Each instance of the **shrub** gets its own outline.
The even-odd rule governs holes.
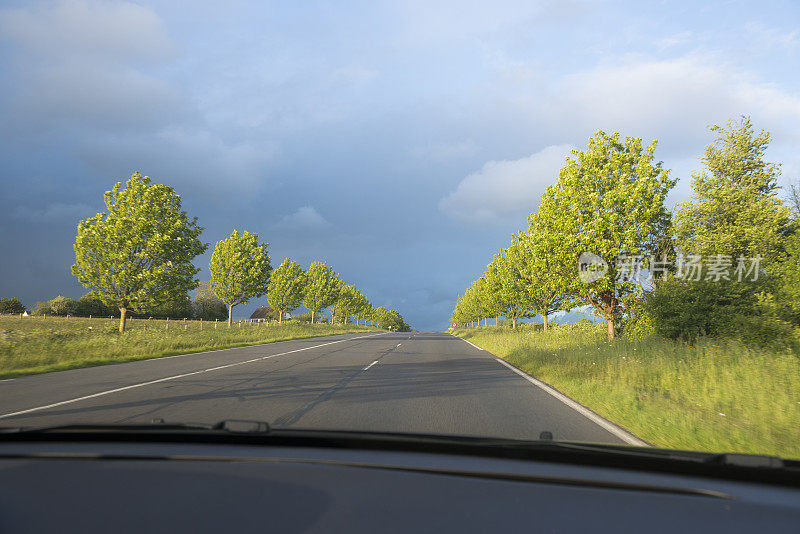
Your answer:
[[[34,314],[43,314],[60,316],[75,315],[78,305],[76,300],[74,300],[60,295],[44,303],[37,303],[34,310]]]
[[[641,323],[632,329],[634,335],[644,333],[648,330],[665,338],[693,341],[702,336],[734,338],[751,345],[786,346],[794,343],[795,327],[780,317],[780,305],[771,293],[765,291],[766,285],[753,283],[700,281],[684,282],[673,279],[661,283],[657,290],[649,295],[638,311],[636,321]]]

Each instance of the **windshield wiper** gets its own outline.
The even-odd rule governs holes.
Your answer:
[[[559,462],[590,466],[657,471],[746,480],[760,480],[800,486],[800,461],[764,456],[726,453],[722,454],[624,445],[556,441],[543,434],[541,439],[532,441],[468,436],[281,428],[271,428],[267,422],[229,419],[212,424],[194,423],[169,423],[157,418],[152,424],[114,425],[69,425],[37,428],[27,427],[0,429],[0,440],[55,440],[66,439],[78,441],[125,441],[215,443],[303,447],[337,448],[357,450],[408,452],[475,456],[532,461]]]

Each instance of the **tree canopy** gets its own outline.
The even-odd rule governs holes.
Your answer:
[[[286,313],[290,313],[300,305],[304,295],[306,282],[304,273],[298,263],[288,258],[287,258],[273,271],[268,287],[268,302],[278,315],[278,321],[282,324],[283,317]]]
[[[306,273],[306,287],[304,297],[301,303],[312,313],[312,324],[314,321],[314,316],[322,310],[335,303],[338,296],[338,278],[331,268],[327,266],[326,262],[315,261],[309,267]]]
[[[227,239],[217,242],[210,262],[211,284],[212,292],[228,305],[228,326],[232,323],[232,308],[239,304],[246,304],[250,299],[261,296],[267,293],[271,270],[270,257],[267,250],[268,243],[259,243],[257,233],[250,233],[246,231],[240,234],[235,229]]]
[[[741,256],[750,258],[760,256],[768,262],[777,260],[782,250],[782,242],[790,225],[791,211],[779,198],[777,180],[780,174],[780,165],[766,161],[764,157],[770,141],[770,133],[763,131],[756,133],[749,118],[744,116],[735,121],[729,121],[724,127],[716,125],[709,128],[719,136],[706,147],[702,161],[707,170],[692,175],[692,199],[678,206],[676,213],[676,232],[680,250],[685,253],[705,256],[722,255],[730,257],[734,261]]]
[[[179,297],[197,286],[196,274],[200,271],[192,263],[192,259],[206,250],[207,246],[198,239],[203,229],[197,225],[197,217],[191,219],[181,208],[181,199],[170,186],[151,183],[151,179],[136,172],[126,183],[124,189],[120,182],[104,195],[107,211],[79,223],[74,248],[77,262],[72,266],[72,273],[95,296],[107,305],[120,308],[119,331],[123,333],[128,310],[142,312]]]

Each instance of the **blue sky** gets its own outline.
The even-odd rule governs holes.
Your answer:
[[[669,201],[674,204],[688,198],[690,174],[711,136],[705,126],[745,114],[774,135],[769,157],[783,164],[783,184],[800,180],[800,29],[800,4],[792,2],[594,2],[590,1],[454,2],[96,2],[71,0],[56,2],[3,2],[0,6],[0,242],[0,295],[19,297],[29,306],[60,294],[76,297],[85,292],[69,273],[76,223],[102,209],[102,193],[137,170],[176,188],[190,214],[198,216],[208,243],[224,238],[235,228],[257,232],[269,244],[275,266],[287,255],[304,264],[322,258],[379,305],[397,309],[416,329],[443,329],[457,297],[536,208],[545,186],[553,182],[569,148],[581,148],[598,128],[660,142],[657,155],[680,181]],[[205,278],[210,252],[196,261]]]

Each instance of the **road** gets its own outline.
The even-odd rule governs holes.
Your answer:
[[[635,438],[553,391],[535,383],[486,352],[461,339],[442,333],[377,333],[315,338],[43,374],[0,381],[0,426],[32,426],[74,423],[136,423],[161,418],[168,422],[214,422],[224,419],[263,420],[277,427],[436,433],[538,439],[541,431],[551,431],[555,439],[615,443],[637,443]]]

